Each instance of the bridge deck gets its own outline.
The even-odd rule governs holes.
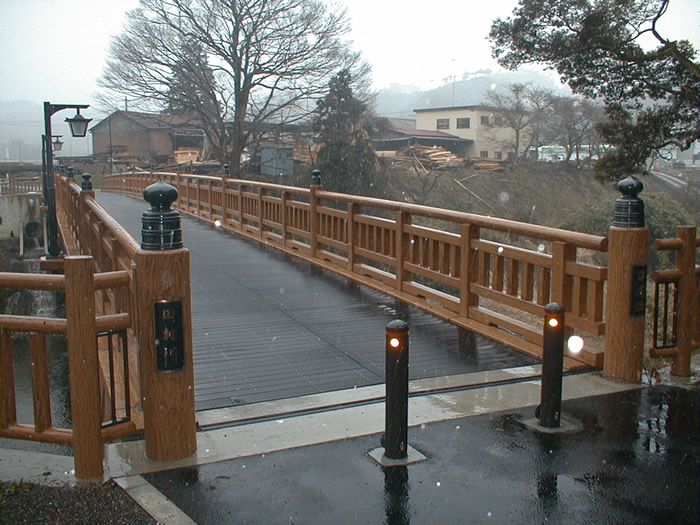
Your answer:
[[[290,397],[382,383],[384,379],[384,330],[387,323],[398,316],[394,299],[317,268],[306,262],[235,235],[220,231],[183,214],[182,223],[184,245],[191,253],[192,313],[196,408],[200,410]],[[452,325],[411,307],[400,307],[401,315],[410,325],[410,380],[532,364],[534,359],[479,336],[465,337]],[[100,191],[97,201],[140,242],[141,214],[148,206],[144,201]]]

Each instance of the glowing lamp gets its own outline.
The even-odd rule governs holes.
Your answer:
[[[583,347],[584,343],[583,339],[579,336],[575,335],[569,338],[567,342],[567,347],[570,352],[575,354],[581,351]]]

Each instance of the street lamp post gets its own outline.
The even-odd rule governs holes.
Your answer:
[[[64,109],[76,109],[76,116],[64,120],[69,123],[72,137],[85,137],[88,125],[92,119],[87,119],[80,114],[80,109],[86,109],[90,105],[62,104],[53,104],[44,101],[44,117],[45,131],[42,141],[44,171],[43,189],[45,202],[47,209],[47,237],[48,256],[52,258],[58,257],[60,253],[56,213],[55,190],[53,175],[53,159],[51,121],[52,115]]]

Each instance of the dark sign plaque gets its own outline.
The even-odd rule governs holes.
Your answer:
[[[646,311],[646,294],[647,266],[645,265],[641,266],[633,266],[632,271],[631,301],[630,316],[635,317],[644,316]]]
[[[156,348],[156,358],[157,370],[162,371],[181,370],[184,365],[184,353],[182,331],[182,310],[180,301],[159,301],[154,303]]]

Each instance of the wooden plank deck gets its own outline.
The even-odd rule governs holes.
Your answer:
[[[196,409],[201,410],[271,400],[382,383],[384,379],[384,333],[386,324],[398,316],[394,299],[317,268],[306,262],[259,244],[219,230],[183,214],[182,223],[184,245],[191,251],[191,276]],[[456,327],[412,307],[400,306],[402,316],[410,325],[410,380],[533,364],[537,360],[476,335],[476,345],[465,344]],[[145,201],[98,191],[97,201],[140,242],[141,214],[149,207]]]

